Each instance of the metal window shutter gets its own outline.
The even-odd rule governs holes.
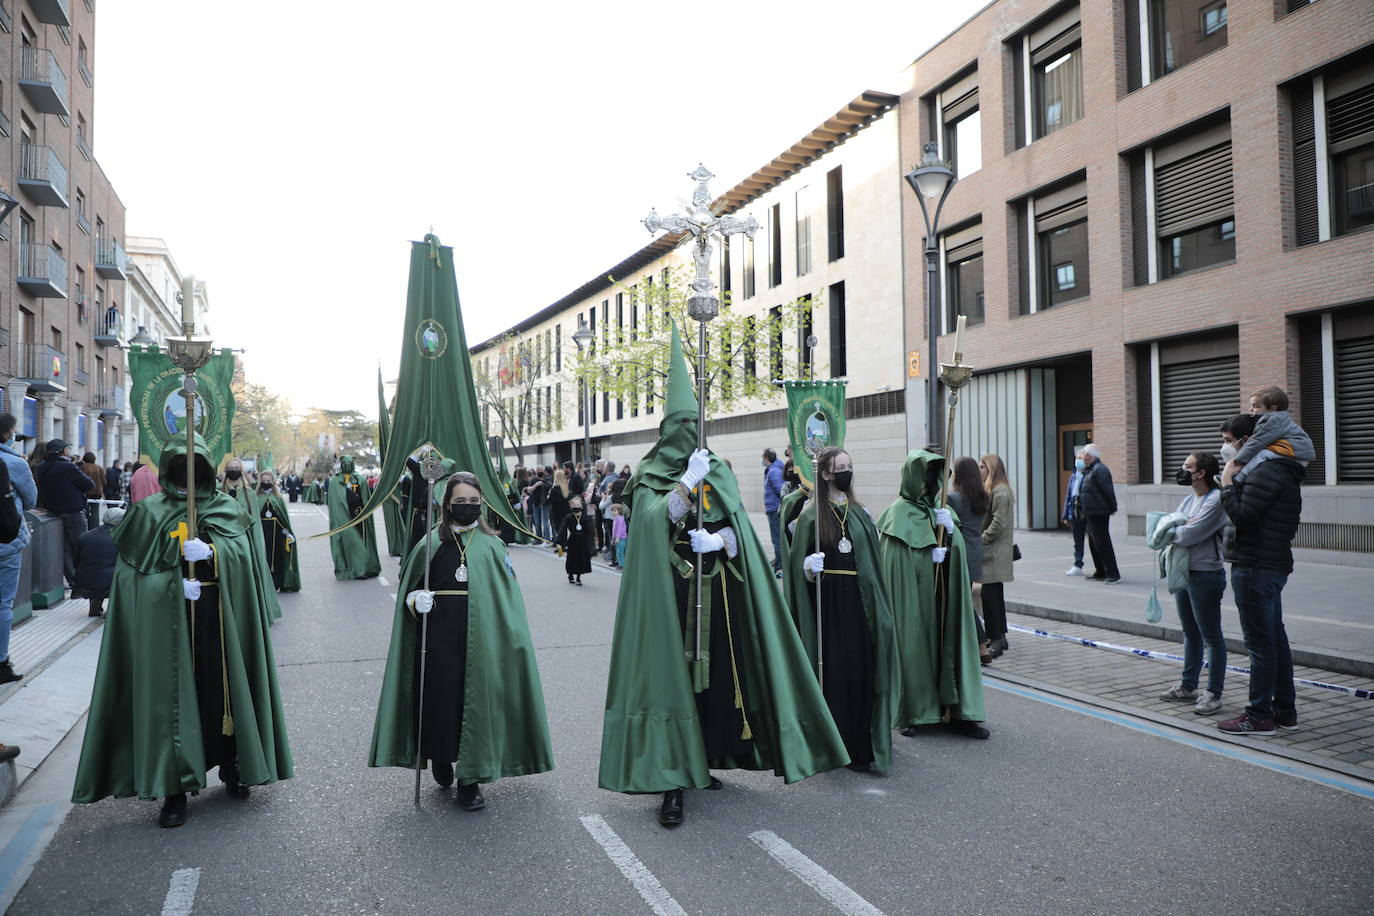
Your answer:
[[[971,90],[944,106],[942,114],[943,123],[948,125],[979,108],[978,87],[974,86]]]
[[[1295,223],[1296,241],[1298,245],[1312,244],[1319,240],[1315,127],[1312,84],[1309,80],[1295,85],[1291,92],[1295,198]]]
[[[1327,101],[1327,122],[1329,142],[1333,153],[1343,152],[1352,145],[1361,145],[1374,139],[1374,83]]]
[[[1148,260],[1149,256],[1149,238],[1147,218],[1146,181],[1145,161],[1143,154],[1136,154],[1130,164],[1131,190],[1132,254],[1134,285],[1139,286],[1149,284]]]
[[[1325,471],[1324,388],[1323,381],[1321,315],[1314,315],[1303,318],[1299,325],[1298,365],[1299,371],[1300,423],[1313,441],[1317,458],[1309,464],[1304,481],[1307,485],[1322,485],[1326,484]]]
[[[1197,450],[1217,451],[1220,440],[1219,424],[1239,413],[1240,397],[1239,356],[1227,356],[1217,358],[1161,365],[1161,404],[1163,469],[1166,480],[1175,468],[1180,467],[1190,452]]]
[[[1132,92],[1141,88],[1143,81],[1141,37],[1139,10],[1139,3],[1127,1],[1124,7],[1125,21],[1127,74],[1128,78],[1128,92]]]
[[[1227,219],[1233,215],[1231,142],[1227,141],[1156,169],[1156,223],[1158,236],[1163,238]]]
[[[1335,341],[1335,403],[1337,441],[1341,444],[1337,456],[1337,483],[1374,483],[1374,335]]]
[[[1150,484],[1154,483],[1153,448],[1154,433],[1153,424],[1151,368],[1150,347],[1142,347],[1137,350],[1136,371],[1136,392],[1139,468],[1138,483]]]

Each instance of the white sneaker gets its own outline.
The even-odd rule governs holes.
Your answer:
[[[1222,705],[1220,696],[1209,692],[1203,692],[1197,700],[1193,710],[1196,715],[1212,715],[1217,713],[1221,709]]]
[[[1084,575],[1083,568],[1078,566],[1072,566],[1066,571],[1065,575],[1070,577],[1074,576],[1081,577]]]
[[[1182,702],[1191,702],[1198,698],[1198,690],[1186,688],[1181,683],[1159,695],[1159,699],[1164,700]]]

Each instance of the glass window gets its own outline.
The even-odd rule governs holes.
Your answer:
[[[1337,234],[1341,234],[1374,225],[1374,143],[1333,158],[1333,175],[1335,179],[1334,208]]]
[[[981,152],[980,111],[976,109],[970,113],[945,125],[945,139],[946,157],[951,163],[957,177],[961,179],[981,169]]]
[[[1043,137],[1079,120],[1083,114],[1081,75],[1081,47],[1075,47],[1034,68],[1034,98],[1036,122],[1036,137]]]
[[[1233,219],[1223,221],[1161,239],[1161,274],[1166,278],[1235,259],[1235,224]]]
[[[1228,11],[1226,2],[1201,2],[1197,0],[1152,0],[1150,9],[1151,67],[1154,78],[1159,78],[1227,44]]]
[[[1050,307],[1089,295],[1088,233],[1086,219],[1039,233],[1040,274],[1041,282],[1040,301],[1043,307]]]
[[[984,317],[983,256],[979,254],[962,260],[950,263],[947,268],[946,331],[953,331],[959,315],[966,316],[968,325],[982,324]]]

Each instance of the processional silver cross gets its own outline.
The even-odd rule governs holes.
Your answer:
[[[664,230],[671,233],[690,233],[693,238],[694,277],[688,303],[688,315],[698,322],[697,371],[698,394],[697,449],[705,448],[705,414],[707,387],[706,358],[706,324],[718,314],[720,301],[713,293],[711,266],[713,250],[712,236],[719,236],[726,245],[729,236],[743,232],[751,240],[759,226],[753,216],[743,220],[729,216],[719,216],[711,210],[712,199],[708,187],[709,180],[715,176],[700,163],[688,176],[697,183],[692,197],[690,215],[675,214],[663,220],[653,208],[642,223],[651,234]],[[702,668],[705,664],[702,650],[702,620],[703,556],[698,551],[696,566],[696,633],[692,662]],[[705,488],[697,494],[697,529],[704,526]]]

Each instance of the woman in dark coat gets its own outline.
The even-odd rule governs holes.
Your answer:
[[[569,511],[556,535],[556,544],[566,552],[565,569],[570,584],[582,585],[581,576],[592,572],[591,557],[594,547],[594,527],[583,511],[583,502],[581,496],[574,494],[569,501]]]
[[[981,583],[983,579],[983,547],[981,534],[990,499],[983,485],[977,460],[964,456],[954,462],[951,487],[948,496],[949,507],[954,510],[960,532],[964,540],[964,552],[975,610],[981,659],[984,666],[991,661],[991,650],[986,644],[986,636],[981,620]]]
[[[123,508],[116,507],[105,510],[103,523],[80,536],[75,549],[75,578],[72,593],[73,598],[84,597],[89,599],[88,617],[104,617],[103,603],[108,596],[118,553],[112,538],[112,530],[122,519],[125,513]]]

